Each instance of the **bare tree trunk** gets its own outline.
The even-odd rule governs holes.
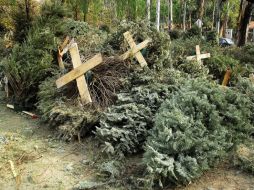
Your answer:
[[[217,0],[216,7],[216,30],[219,35],[220,32],[220,15],[221,9],[220,11],[221,0]]]
[[[147,19],[150,24],[151,16],[151,0],[147,0],[147,5],[146,3],[147,8],[146,6],[147,10]]]
[[[246,43],[248,35],[248,26],[251,18],[251,14],[253,9],[253,3],[249,2],[245,1],[247,0],[242,0],[241,2],[241,6],[239,14],[239,22],[238,31],[237,40],[237,44],[240,48],[240,46],[244,46]]]
[[[216,7],[216,0],[214,1],[213,14],[212,26],[212,30],[213,30],[215,21],[215,17]]]
[[[173,27],[173,4],[172,0],[168,0],[168,25],[170,31]]]
[[[25,0],[25,5],[26,13],[26,17],[27,21],[30,21],[30,0]]]
[[[186,10],[187,4],[186,0],[184,0],[184,5],[183,18],[183,30],[186,31]]]
[[[230,5],[230,1],[228,0],[227,5],[227,13],[226,14],[224,23],[223,28],[223,35],[225,38],[226,32],[226,31],[228,28],[229,13]]]
[[[202,21],[204,13],[204,8],[205,0],[199,0],[198,3],[199,10],[198,13],[198,19],[201,19]]]
[[[156,13],[156,25],[158,32],[160,29],[160,0],[157,0]]]

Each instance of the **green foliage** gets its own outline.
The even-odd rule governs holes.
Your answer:
[[[236,47],[231,48],[227,50],[227,53],[234,57],[235,59],[239,60],[240,63],[245,67],[249,67],[251,70],[252,73],[254,70],[254,60],[253,56],[254,50],[254,45],[252,44],[248,44],[240,48]]]
[[[69,141],[72,140],[79,135],[83,136],[87,135],[98,121],[99,115],[99,111],[96,109],[87,109],[89,108],[84,109],[81,104],[79,104],[78,100],[69,101],[67,100],[76,96],[76,92],[70,92],[70,87],[75,88],[72,84],[66,86],[60,89],[55,88],[55,83],[56,79],[60,77],[60,73],[55,73],[53,77],[49,77],[41,84],[39,88],[38,99],[38,109],[41,113],[42,121],[46,122],[49,126],[58,130],[59,138]]]
[[[29,1],[18,1],[17,4],[17,10],[14,10],[13,16],[12,17],[14,24],[15,30],[14,34],[14,38],[17,42],[21,43],[25,41],[26,37],[27,33],[28,35],[29,30],[32,26],[32,25],[37,13],[36,12],[37,5],[35,1],[31,0],[27,0]]]
[[[34,103],[36,98],[36,93],[38,90],[38,85],[50,74],[52,58],[48,51],[47,46],[42,46],[45,44],[51,39],[53,40],[50,31],[45,31],[40,34],[31,34],[31,38],[26,42],[20,45],[16,45],[13,49],[11,55],[1,63],[4,69],[5,75],[8,77],[14,97],[14,101],[22,105],[29,103]],[[35,39],[35,41],[31,40],[31,39]],[[52,43],[52,41],[49,42]]]
[[[144,56],[150,68],[154,68],[161,69],[165,66],[167,68],[171,67],[170,42],[171,44],[170,38],[168,34],[159,32],[154,27],[150,27],[147,23],[143,22],[138,22],[138,23],[122,21],[116,31],[116,32],[110,35],[108,40],[104,44],[105,49],[104,50],[106,54],[113,55],[120,55],[126,52],[131,47],[125,42],[123,34],[127,31],[130,31],[136,43],[140,43],[147,39],[151,39],[152,41],[148,47],[143,51]]]
[[[217,45],[214,45],[201,39],[197,38],[191,38],[189,39],[179,39],[173,41],[171,47],[172,57],[174,57],[174,66],[179,69],[190,74],[195,77],[202,75],[207,74],[211,75],[214,80],[218,80],[221,84],[221,82],[227,69],[231,69],[233,73],[232,78],[234,80],[236,80],[238,75],[248,76],[251,71],[251,68],[247,67],[240,62],[239,58],[229,53],[231,50],[226,49],[226,50],[222,48]],[[195,46],[200,44],[201,53],[210,53],[211,57],[203,60],[203,65],[200,69],[196,63],[187,62],[186,59],[187,56],[196,55]]]
[[[169,34],[172,40],[182,38],[184,35],[185,34],[182,30],[174,29],[175,30],[171,30],[170,29]]]
[[[191,38],[196,37],[201,38],[202,35],[201,30],[198,26],[194,25],[193,26],[193,27],[188,30],[187,31],[184,37],[187,38]]]
[[[218,45],[219,43],[219,38],[217,32],[218,31],[212,30],[210,32],[209,30],[206,34],[206,40],[212,44],[214,45]]]
[[[41,13],[42,17],[41,19],[46,20],[56,21],[58,19],[62,20],[60,19],[71,17],[71,13],[69,9],[59,1],[58,0],[56,1],[47,1],[42,5],[41,9]]]
[[[97,127],[96,132],[97,137],[105,146],[106,152],[119,155],[126,154],[135,153],[143,149],[143,145],[149,133],[149,129],[153,128],[153,119],[155,114],[159,107],[166,97],[170,96],[171,92],[180,85],[183,79],[180,73],[172,69],[173,70],[168,70],[164,73],[162,72],[157,76],[152,72],[147,71],[146,75],[133,75],[133,79],[131,80],[130,89],[126,92],[118,94],[118,100],[116,105],[109,107],[106,112],[105,111],[100,119],[100,127]]]
[[[253,124],[253,111],[254,105],[247,95],[230,89],[224,89],[219,86],[201,78],[195,80],[186,82],[178,92],[165,101],[156,115],[154,128],[150,132],[150,136],[147,141],[145,150],[144,161],[151,176],[154,182],[158,182],[163,185],[169,182],[179,184],[187,184],[194,179],[198,177],[205,171],[216,164],[228,151],[232,144],[250,137],[251,133],[254,129]]]

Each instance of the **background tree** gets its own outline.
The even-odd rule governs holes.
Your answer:
[[[156,24],[157,30],[160,30],[160,7],[161,9],[160,4],[160,0],[157,0],[156,11]]]
[[[239,15],[238,36],[237,34],[237,44],[238,46],[242,46],[246,43],[248,35],[248,25],[250,21],[251,17],[251,14],[253,10],[254,4],[253,6],[254,2],[253,1],[241,0]]]

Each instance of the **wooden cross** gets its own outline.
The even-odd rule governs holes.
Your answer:
[[[140,51],[141,50],[149,45],[147,44],[151,42],[151,40],[146,40],[143,42],[137,45],[134,40],[130,32],[128,31],[124,33],[124,37],[128,43],[131,48],[131,50],[130,50],[121,56],[120,57],[124,60],[132,56],[136,56],[135,57],[138,61],[141,67],[143,67],[147,66],[147,63],[142,54]]]
[[[82,65],[81,59],[80,57],[77,43],[72,43],[69,49],[74,69],[60,78],[56,81],[57,88],[60,88],[65,85],[74,80],[76,80],[78,88],[82,103],[85,104],[91,103],[92,101],[88,88],[84,74],[91,69],[102,63],[103,59],[102,60],[102,55],[100,54],[95,55],[94,57],[83,64]]]
[[[202,59],[210,58],[211,57],[210,53],[202,54],[201,55],[200,46],[198,45],[196,45],[196,55],[195,56],[191,56],[187,57],[188,62],[189,61],[193,60],[197,60],[197,61],[201,66],[202,62]]]

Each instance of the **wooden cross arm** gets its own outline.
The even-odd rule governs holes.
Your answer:
[[[205,54],[201,54],[199,57],[202,59],[209,58],[211,57],[211,54],[209,53]],[[187,60],[189,61],[197,59],[197,56],[191,56],[187,57]]]
[[[210,58],[211,56],[211,54],[209,53],[205,53],[207,54],[201,54],[200,57],[201,59]]]
[[[57,88],[60,88],[65,85],[74,80],[83,75],[88,71],[93,68],[102,63],[103,59],[101,54],[97,54],[97,55],[93,57],[93,58],[89,60],[85,63],[74,69],[65,75],[60,78],[56,81]]]
[[[148,46],[148,45],[151,41],[151,39],[148,39],[139,44],[137,46],[130,50],[120,56],[120,59],[125,60],[132,56],[133,56],[141,50]]]
[[[194,60],[198,57],[196,56],[188,56],[187,59],[189,61]]]

